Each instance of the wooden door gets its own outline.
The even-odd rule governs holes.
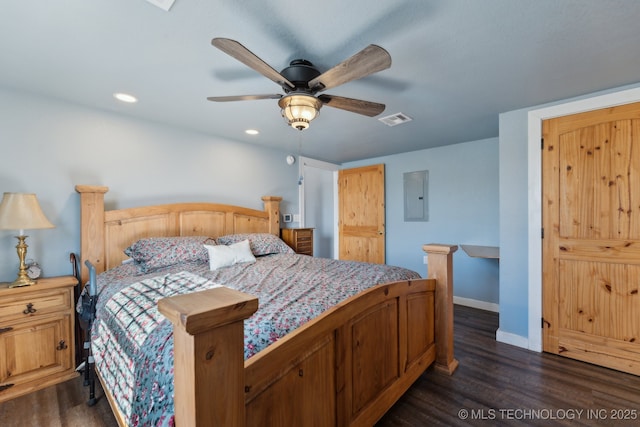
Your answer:
[[[640,375],[640,188],[640,103],[547,120],[543,122],[543,308],[543,350],[549,352]]]
[[[339,171],[338,183],[339,201],[339,259],[346,260],[353,260],[385,264],[385,204],[384,181],[384,164],[363,167],[343,170]]]

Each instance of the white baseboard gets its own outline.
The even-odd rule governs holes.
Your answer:
[[[453,297],[453,303],[456,304],[469,307],[480,309],[493,312],[499,312],[499,304],[493,303],[472,299],[454,296]]]
[[[503,331],[499,329],[496,332],[496,341],[535,351],[535,349],[529,349],[529,338]],[[453,296],[453,300],[454,304],[480,309],[493,312],[499,312],[499,304],[466,298]]]
[[[505,332],[500,329],[496,330],[496,341],[508,344],[527,349],[529,349],[529,342],[528,338],[522,336],[507,332]]]

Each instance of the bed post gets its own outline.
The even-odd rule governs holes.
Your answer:
[[[158,310],[173,323],[174,351],[174,393],[175,421],[177,426],[202,427],[233,426],[238,427],[245,427],[244,325],[244,320],[252,315],[258,308],[258,299],[250,295],[225,287],[221,287],[162,299],[158,303]]]
[[[282,201],[282,197],[274,196],[263,196],[262,199],[264,203],[265,210],[269,215],[269,233],[278,236],[280,235],[280,202]]]
[[[85,264],[85,260],[89,260],[95,267],[97,273],[103,272],[105,268],[105,252],[104,241],[105,237],[104,218],[104,195],[110,188],[103,186],[75,185],[76,192],[80,193],[80,209],[81,217],[80,222],[81,226],[80,245],[81,284],[87,283],[89,276],[88,269]]]
[[[455,245],[427,244],[422,247],[428,255],[428,267],[427,278],[436,279],[435,323],[436,357],[435,368],[451,375],[459,365],[454,356],[453,315],[453,266],[452,257],[454,252],[459,248]]]

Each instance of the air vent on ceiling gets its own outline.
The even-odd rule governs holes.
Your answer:
[[[380,118],[378,120],[391,127],[394,126],[408,122],[412,120],[412,118],[402,113],[397,113],[395,114]]]

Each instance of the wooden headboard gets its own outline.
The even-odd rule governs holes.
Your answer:
[[[123,251],[131,244],[141,238],[148,237],[183,236],[201,236],[218,237],[226,234],[243,233],[268,233],[279,235],[279,207],[282,197],[264,196],[264,211],[230,205],[211,203],[177,203],[104,211],[104,196],[108,191],[108,187],[100,186],[76,185],[75,190],[80,193],[81,223],[81,272],[82,284],[88,280],[88,270],[85,265],[86,260],[92,262],[98,273],[119,265],[126,257]]]

